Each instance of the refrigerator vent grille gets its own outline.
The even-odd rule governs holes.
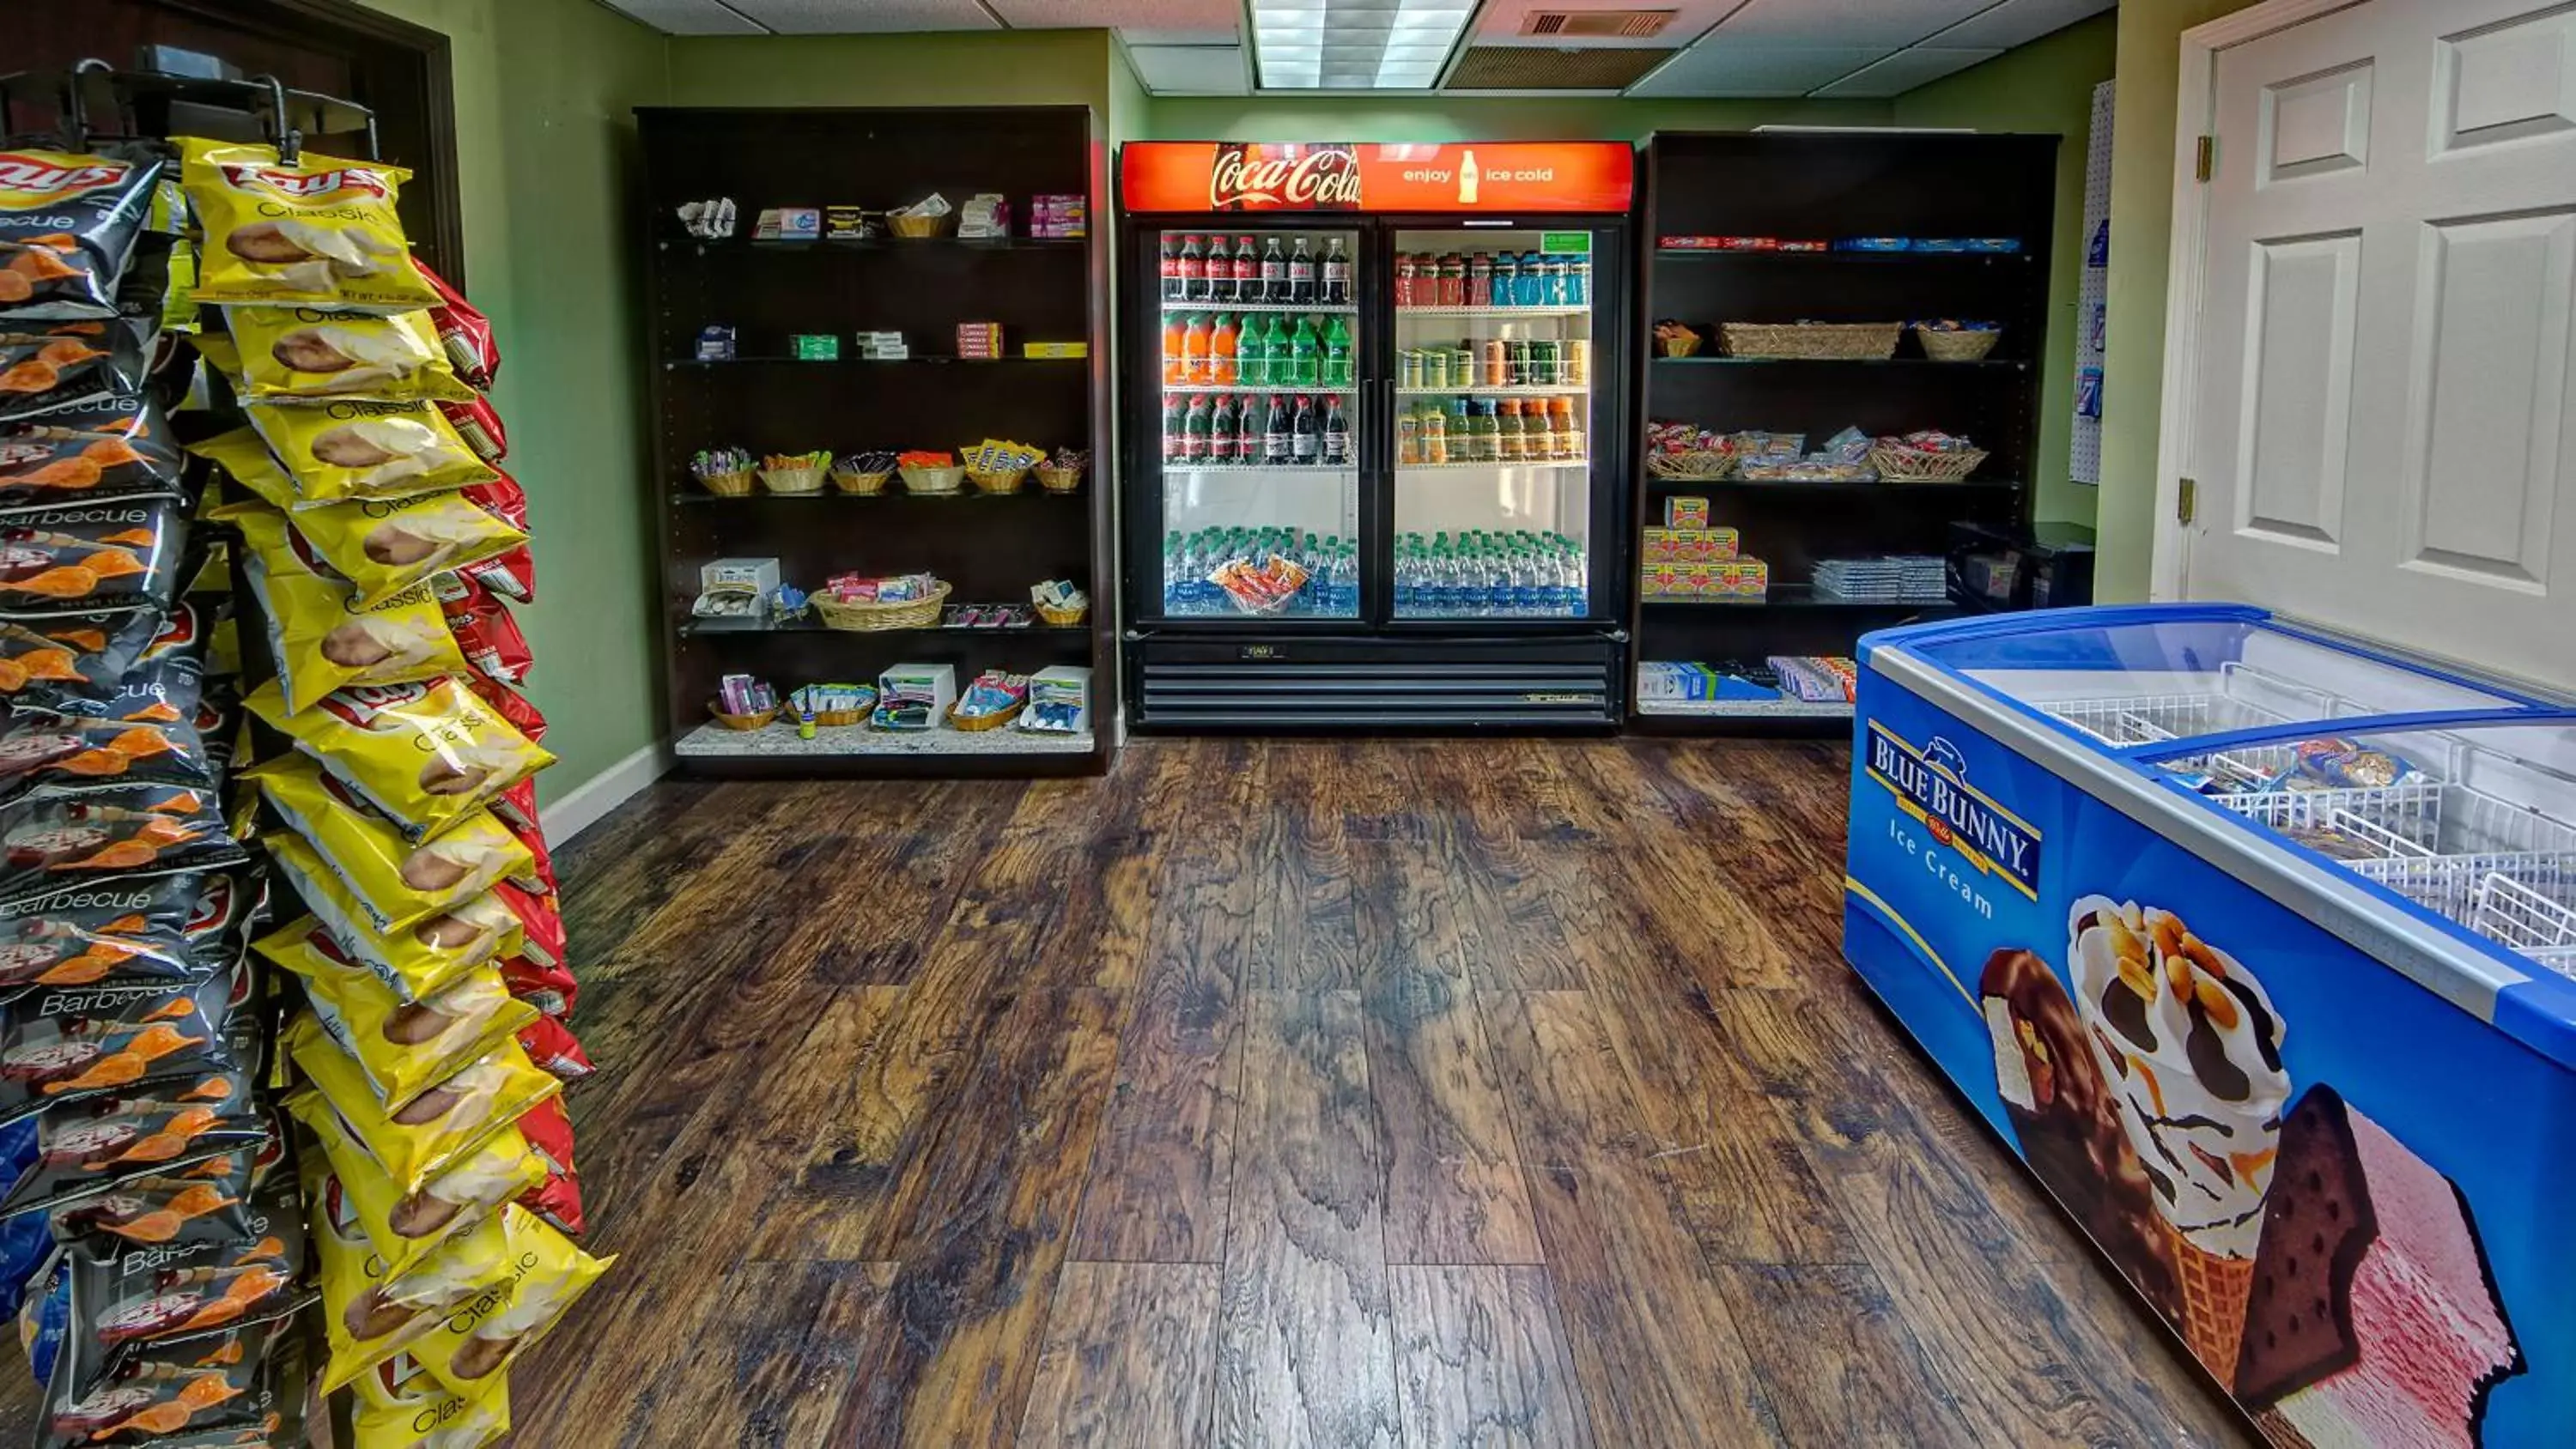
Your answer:
[[[1598,48],[1566,49],[1519,46],[1476,46],[1465,51],[1445,86],[1446,90],[1577,91],[1616,91],[1625,89],[1676,52],[1666,48]]]
[[[1607,38],[1632,39],[1658,35],[1678,14],[1673,9],[1631,9],[1625,10],[1566,11],[1534,10],[1525,15],[1518,33],[1524,36],[1603,39]]]
[[[1150,645],[1140,671],[1141,695],[1138,723],[1146,729],[1231,728],[1274,730],[1377,728],[1422,730],[1596,728],[1616,723],[1616,662],[1611,650],[1601,649],[1592,658],[1520,664],[1407,662],[1357,659],[1246,663],[1203,657],[1158,659]]]

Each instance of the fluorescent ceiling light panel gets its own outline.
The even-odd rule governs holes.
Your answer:
[[[1252,19],[1261,88],[1424,89],[1431,88],[1477,8],[1468,0],[1252,0]]]

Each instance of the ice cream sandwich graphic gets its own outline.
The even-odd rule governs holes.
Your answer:
[[[2495,1383],[2524,1369],[2522,1354],[2495,1287],[2467,1204],[2454,1185],[2328,1087],[2309,1089],[2283,1121],[2278,1169],[2267,1201],[2236,1378],[2238,1396],[2279,1443],[2334,1449],[2344,1446],[2468,1449],[2478,1445],[2485,1397]]]

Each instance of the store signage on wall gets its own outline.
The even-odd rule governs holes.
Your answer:
[[[1486,142],[1447,144],[1220,142],[1130,142],[1120,150],[1122,204],[1130,212],[1369,210],[1381,212],[1624,212],[1632,202],[1634,149],[1622,142]]]

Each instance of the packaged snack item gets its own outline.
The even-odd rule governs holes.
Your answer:
[[[5,835],[0,835],[0,901],[13,901],[59,888],[68,883],[125,875],[213,869],[240,863],[247,855],[226,832],[213,795],[204,792],[130,787],[71,796],[37,795],[9,813]]]
[[[308,711],[336,689],[400,684],[462,672],[464,663],[426,582],[368,604],[358,602],[355,586],[322,572],[302,553],[297,536],[283,514],[259,509],[234,518],[249,552],[243,573],[246,586],[260,601],[268,623],[270,650],[280,672],[272,684],[289,712]]]
[[[311,1210],[329,1356],[323,1379],[324,1390],[337,1389],[433,1329],[446,1312],[473,1297],[482,1285],[506,1269],[508,1239],[497,1217],[489,1217],[447,1239],[438,1250],[399,1276],[388,1274],[326,1158],[308,1153],[300,1171]]]
[[[191,722],[153,724],[65,717],[24,709],[0,721],[0,801],[34,790],[76,791],[104,786],[147,785],[213,791],[218,776]]]
[[[322,1029],[358,1063],[387,1109],[398,1114],[424,1092],[446,1080],[534,1022],[544,1019],[531,1007],[508,996],[498,972],[486,966],[470,972],[437,994],[418,1002],[406,1002],[365,972],[345,971],[308,982],[309,1001]]]
[[[143,611],[64,616],[21,623],[0,621],[0,693],[11,704],[34,703],[56,708],[62,700],[85,698],[116,689],[167,625],[163,618]]]
[[[533,744],[542,744],[548,727],[547,719],[524,695],[508,687],[496,683],[477,672],[467,675],[467,683],[472,692]]]
[[[379,933],[473,899],[504,878],[536,881],[533,856],[525,844],[487,812],[476,812],[430,842],[414,845],[382,817],[349,796],[307,758],[296,756],[262,768],[257,777],[265,798],[354,899],[366,924]]]
[[[261,939],[256,948],[265,957],[295,974],[309,979],[334,973],[355,972],[371,973],[404,1001],[417,1001],[434,996],[495,955],[498,948],[486,948],[481,956],[432,950],[411,942],[413,949],[395,950],[380,942],[371,953],[377,960],[365,960],[351,954],[316,917],[304,916]],[[518,926],[513,919],[503,929],[498,941],[517,950]],[[458,909],[488,910],[482,899]]]
[[[363,1069],[307,1014],[289,1025],[283,1041],[311,1084],[287,1096],[288,1109],[319,1132],[318,1118],[333,1118],[402,1191],[415,1190],[462,1161],[538,1102],[560,1093],[562,1083],[535,1068],[514,1040],[507,1040],[485,1056],[390,1113],[378,1101]]]
[[[405,168],[343,160],[306,151],[295,164],[283,164],[273,147],[184,141],[182,180],[204,232],[195,296],[200,303],[254,303],[385,310],[425,309],[440,300],[413,265],[396,208],[399,187],[411,177]]]
[[[0,905],[0,988],[186,981],[225,963],[245,892],[231,871],[177,873],[68,886]]]
[[[488,464],[496,464],[506,458],[508,451],[507,435],[498,413],[487,400],[479,398],[463,402],[439,402],[440,413],[478,458]]]
[[[294,509],[287,517],[298,553],[354,585],[360,607],[369,606],[443,572],[496,557],[527,542],[525,529],[507,520],[499,510],[508,506],[524,519],[524,502],[512,480],[407,498],[308,505],[298,503],[291,481],[251,430],[242,429],[190,449],[221,463],[230,477],[257,498],[214,508],[213,517],[237,520],[266,509]]]
[[[461,1392],[502,1376],[521,1352],[542,1338],[615,1259],[594,1259],[534,1215],[514,1206],[504,1207],[499,1218],[507,1239],[508,1271],[485,1284],[479,1296],[444,1317],[438,1330],[413,1345],[412,1354],[440,1381]]]
[[[313,404],[253,403],[246,408],[253,427],[292,478],[301,506],[345,501],[399,498],[495,481],[497,473],[474,454],[433,404],[421,401],[340,401]]]
[[[456,377],[478,391],[489,391],[500,364],[500,354],[489,320],[449,283],[415,258],[415,267],[442,299],[430,309],[430,318]]]
[[[376,314],[297,307],[233,307],[225,314],[240,366],[240,396],[245,402],[360,398],[381,400],[473,398],[476,394],[455,377],[427,311]]]
[[[0,314],[22,319],[114,316],[119,283],[147,221],[165,159],[159,148],[137,145],[81,154],[34,149],[0,150]]]
[[[273,1315],[290,1306],[305,1265],[306,1234],[297,1189],[289,1176],[278,1174],[244,1219],[251,1235],[227,1241],[198,1237],[147,1246],[112,1239],[73,1239],[51,1265],[49,1290],[67,1295],[67,1345],[102,1362],[123,1346],[195,1334]]]
[[[212,632],[207,607],[184,599],[159,616],[144,611],[106,619],[117,632],[113,640],[92,631],[100,621],[85,617],[37,621],[25,626],[0,623],[0,652],[24,642],[31,658],[48,642],[59,649],[106,641],[129,661],[120,671],[92,670],[77,660],[69,673],[80,678],[30,679],[9,702],[16,707],[78,719],[147,724],[195,724],[203,735],[202,705],[205,697],[205,670]],[[148,641],[139,651],[127,653],[116,645],[150,626]],[[34,661],[51,668],[59,666],[59,654]],[[216,756],[216,740],[206,738],[210,760]]]
[[[58,1207],[144,1178],[176,1175],[227,1154],[257,1152],[269,1135],[268,1123],[251,1103],[252,1076],[246,1072],[221,1072],[193,1080],[169,1080],[125,1093],[51,1107],[38,1115],[39,1159],[0,1204],[0,1217]]]
[[[255,691],[245,703],[258,718],[292,738],[296,746],[393,822],[408,840],[424,841],[466,822],[480,806],[553,761],[453,677],[432,682],[345,688],[324,696],[312,710],[290,715],[275,680]]]
[[[356,1449],[482,1449],[508,1434],[511,1424],[507,1381],[497,1377],[478,1383],[468,1395],[449,1390],[408,1352],[398,1352],[377,1363],[355,1380],[353,1423]]]
[[[145,1247],[206,1242],[238,1245],[267,1237],[276,1229],[272,1213],[278,1184],[288,1180],[284,1134],[271,1122],[262,1140],[247,1149],[220,1153],[173,1170],[144,1174],[62,1203],[50,1213],[54,1233],[65,1242],[86,1235]],[[43,1220],[31,1213],[12,1222]]]
[[[461,574],[442,574],[431,580],[459,648],[476,673],[499,684],[517,687],[525,684],[534,656],[508,607],[500,603],[487,587]]]
[[[538,1104],[522,1117],[517,1127],[545,1166],[545,1179],[517,1197],[519,1205],[537,1213],[560,1231],[579,1238],[587,1230],[579,1181],[575,1167],[573,1129],[560,1096]]]
[[[145,1090],[156,1084],[248,1068],[230,1034],[237,994],[247,1000],[250,977],[242,970],[214,970],[189,978],[104,985],[27,987],[0,1002],[0,1122],[91,1097]]]
[[[2401,784],[2419,773],[2407,760],[2387,752],[2365,748],[2353,739],[2328,737],[2299,742],[2294,749],[2295,762],[2271,788],[2278,789],[2378,789]]]
[[[537,1066],[567,1083],[592,1075],[597,1069],[568,1026],[555,1017],[540,1014],[516,1031],[517,1039]],[[579,1232],[578,1226],[568,1230]]]
[[[177,591],[187,523],[181,503],[170,498],[134,498],[111,503],[66,507],[23,507],[0,512],[0,617],[28,619],[121,609],[166,608]]]
[[[76,406],[87,406],[136,393],[143,384],[153,349],[153,325],[148,319],[126,319],[14,323],[0,316],[0,418],[15,418]]]
[[[164,1449],[213,1449],[218,1446],[276,1449],[305,1443],[303,1419],[309,1375],[304,1331],[291,1314],[165,1340],[111,1355],[83,1352],[77,1342],[66,1343],[54,1364],[36,1441],[40,1449],[70,1449],[74,1446],[160,1446]]]
[[[515,1125],[506,1127],[421,1188],[405,1194],[360,1144],[346,1124],[332,1118],[313,1127],[338,1185],[338,1199],[329,1204],[331,1214],[354,1216],[389,1276],[400,1277],[427,1260],[455,1235],[491,1217],[500,1206],[547,1183],[547,1166]]]

